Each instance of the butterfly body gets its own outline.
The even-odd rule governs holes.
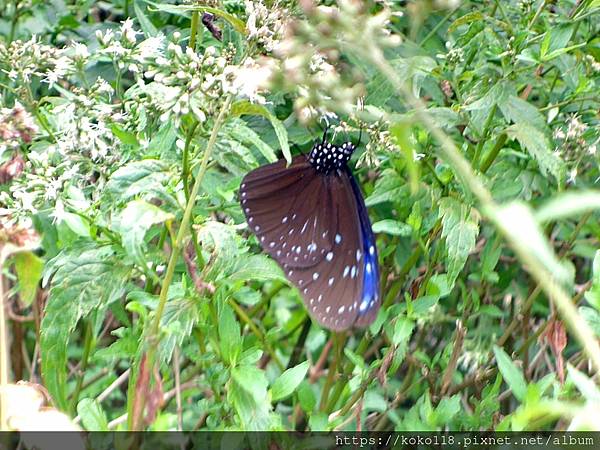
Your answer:
[[[323,140],[314,145],[309,155],[295,156],[288,168],[283,160],[260,167],[246,175],[240,186],[241,205],[250,228],[256,235],[262,248],[281,265],[288,279],[299,289],[309,312],[321,325],[334,330],[341,330],[356,326],[366,326],[373,321],[380,306],[377,250],[369,219],[359,186],[347,165],[355,146],[349,142],[337,146]]]

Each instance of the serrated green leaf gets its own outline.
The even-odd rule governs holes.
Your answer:
[[[503,378],[517,399],[523,401],[527,392],[527,384],[522,372],[514,363],[506,352],[501,348],[495,345],[493,349],[497,364],[498,364],[498,368]]]
[[[145,248],[144,239],[146,232],[154,225],[174,219],[173,215],[165,212],[156,206],[141,200],[135,200],[128,203],[126,207],[120,215],[116,228],[121,236],[124,248],[138,263],[144,264],[144,258],[143,253]]]
[[[42,373],[45,386],[60,409],[67,409],[67,343],[79,320],[87,316],[93,311],[110,304],[122,296],[128,279],[130,268],[123,264],[117,248],[110,246],[95,248],[92,243],[87,242],[78,246],[74,246],[62,252],[47,263],[43,279],[44,285],[53,274],[52,282],[41,328],[40,347],[42,362]]]
[[[226,303],[221,310],[219,318],[219,334],[222,359],[227,362],[233,367],[237,364],[238,358],[242,350],[242,340],[240,326],[236,319],[234,312]]]
[[[88,398],[84,398],[77,404],[77,412],[81,420],[84,427],[87,431],[108,431],[108,422],[105,414],[99,403],[94,399]]]
[[[167,192],[163,185],[169,180],[168,167],[164,162],[156,159],[144,159],[146,160],[136,161],[128,164],[114,172],[107,183],[105,189],[107,193],[121,200],[127,200],[135,196],[141,195],[144,199],[148,200],[157,197],[173,201],[171,196]]]
[[[41,279],[44,263],[42,259],[41,259],[32,252],[28,251],[24,252],[15,253],[14,259],[15,269],[19,285],[19,296],[21,301],[25,307],[30,306],[34,298],[37,291],[38,285]]]
[[[479,233],[479,216],[467,206],[452,198],[447,197],[441,199],[439,203],[439,216],[442,220],[442,236],[445,240],[448,258],[447,267],[448,277],[452,284],[463,268],[470,253],[474,250],[477,237]]]
[[[526,123],[522,122],[512,125],[507,129],[507,133],[510,138],[518,141],[522,148],[526,150],[538,163],[540,170],[543,175],[552,174],[558,182],[562,178],[563,164],[559,157],[551,150],[547,139],[543,132]]]
[[[539,112],[537,108],[528,102],[515,95],[509,95],[503,101],[498,103],[504,117],[508,120],[516,124],[520,124],[540,130],[544,130],[546,123],[544,116]]]
[[[285,371],[281,375],[273,384],[271,388],[271,395],[272,401],[278,401],[292,395],[298,386],[304,379],[309,368],[308,360],[298,365]]]
[[[245,100],[241,100],[234,103],[231,108],[231,113],[233,116],[252,115],[259,115],[269,120],[276,134],[284,157],[289,165],[291,162],[291,153],[289,148],[287,131],[283,124],[268,109],[261,105],[252,103]]]

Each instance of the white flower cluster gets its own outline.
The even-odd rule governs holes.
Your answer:
[[[580,116],[573,114],[566,119],[566,128],[557,128],[553,133],[553,138],[557,141],[556,154],[569,164],[568,183],[575,183],[578,172],[580,166],[586,164],[589,158],[596,159],[597,147],[600,142],[600,138],[590,143],[588,135],[597,136],[599,134],[597,129],[591,133],[588,133],[590,126],[581,120]]]
[[[285,33],[289,22],[289,11],[277,3],[269,7],[264,4],[262,0],[255,1],[249,0],[245,0],[245,7],[248,18],[246,24],[247,37],[250,43],[254,42],[258,46],[270,52],[275,50]]]
[[[63,78],[72,72],[74,68],[70,58],[66,55],[72,50],[70,48],[60,49],[39,42],[37,37],[33,36],[30,40],[25,42],[19,40],[11,42],[8,46],[4,43],[0,41],[0,66],[11,81],[23,84],[30,83],[33,77],[38,77],[50,84],[56,83],[59,79]]]

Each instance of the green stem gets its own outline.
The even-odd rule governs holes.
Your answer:
[[[196,46],[197,35],[199,24],[199,12],[195,10],[192,14],[190,29],[189,47],[193,50],[195,50]]]
[[[337,372],[338,362],[338,348],[337,333],[333,332],[331,336],[333,343],[334,354],[332,362],[329,367],[327,376],[321,395],[321,399],[319,409],[321,412],[325,412],[327,408],[328,399],[331,388],[333,386],[335,373]]]
[[[485,173],[489,168],[498,155],[500,151],[503,147],[506,142],[508,137],[506,133],[503,133],[497,138],[495,146],[489,152],[484,159],[480,167],[480,172]]]
[[[158,341],[162,316],[166,305],[169,289],[173,279],[176,265],[182,245],[183,240],[189,229],[192,213],[199,190],[207,168],[208,163],[215,145],[218,133],[223,123],[228,112],[233,97],[230,94],[226,99],[214,124],[213,129],[205,150],[197,176],[185,208],[183,217],[175,240],[173,244],[163,283],[160,291],[158,304],[150,330],[148,342],[147,359],[147,363],[151,369],[154,367],[156,355],[158,348]],[[145,398],[143,398],[141,407],[139,409],[139,414],[143,416],[145,408]],[[142,417],[134,418],[130,423],[135,424],[142,424]]]
[[[282,372],[286,369],[278,358],[274,350],[268,341],[266,336],[261,331],[252,320],[240,306],[232,298],[228,298],[228,302],[235,311],[237,315],[241,318],[243,322],[247,324],[255,335],[264,345],[271,358]]]
[[[422,47],[424,43],[428,41],[429,39],[435,35],[435,34],[448,20],[459,8],[460,7],[457,7],[453,9],[435,25],[431,31],[422,39],[418,45]]]
[[[488,136],[491,125],[497,109],[497,104],[494,103],[484,125],[484,129],[481,138],[478,143],[473,157],[472,162],[473,167],[477,167],[479,162],[481,151]]]
[[[89,361],[89,357],[92,349],[94,339],[93,338],[93,325],[91,320],[87,320],[85,327],[84,347],[81,362],[81,366],[78,371],[76,386],[72,396],[71,407],[71,413],[73,414],[76,412],[80,394],[82,389],[84,377],[85,376]]]

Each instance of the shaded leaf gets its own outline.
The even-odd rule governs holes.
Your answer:
[[[271,390],[271,395],[272,401],[278,401],[287,397],[290,396],[304,379],[308,371],[309,367],[308,361],[304,361],[298,365],[283,372],[277,380],[273,384]]]

